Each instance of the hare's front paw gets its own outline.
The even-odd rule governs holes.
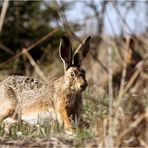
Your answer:
[[[75,133],[75,129],[73,128],[69,128],[65,130],[65,133],[69,135],[74,135]]]

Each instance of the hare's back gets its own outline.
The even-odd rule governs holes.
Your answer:
[[[36,91],[42,87],[45,82],[44,82],[40,80],[29,77],[23,76],[13,75],[15,76],[10,76],[6,79],[4,80],[0,83],[0,87],[6,88],[10,88],[15,91],[16,95],[17,94],[19,93],[19,94],[26,91]]]

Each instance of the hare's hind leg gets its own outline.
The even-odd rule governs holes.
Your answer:
[[[13,90],[11,89],[13,88],[7,87],[1,87],[0,90],[1,94],[0,95],[0,123],[5,119],[8,117],[12,116],[14,113],[16,109],[17,105],[17,101],[16,96]]]

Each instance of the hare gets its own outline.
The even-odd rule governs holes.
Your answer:
[[[83,60],[86,56],[89,50],[90,46],[90,36],[88,37],[81,43],[73,54],[70,40],[65,36],[63,36],[60,43],[59,52],[60,57],[64,64],[64,75],[53,80],[48,82],[43,82],[37,79],[34,79],[30,77],[14,75],[7,78],[0,83],[0,122],[5,120],[12,121],[18,121],[18,116],[22,120],[28,122],[33,122],[37,120],[38,115],[42,115],[45,119],[46,117],[52,115],[57,118],[58,122],[63,124],[66,132],[74,133],[74,129],[71,121],[80,121],[81,117],[82,103],[82,91],[84,91],[87,86],[87,82],[85,76],[85,71],[80,67]]]

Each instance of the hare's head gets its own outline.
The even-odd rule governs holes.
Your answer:
[[[88,37],[78,46],[73,55],[72,48],[70,41],[67,37],[63,36],[60,44],[59,53],[62,60],[64,64],[65,75],[64,76],[64,83],[65,87],[77,92],[85,90],[85,89],[87,86],[87,82],[85,76],[85,72],[82,68],[81,70],[81,64],[83,60],[86,56],[89,50],[90,46],[90,38],[92,37]]]

